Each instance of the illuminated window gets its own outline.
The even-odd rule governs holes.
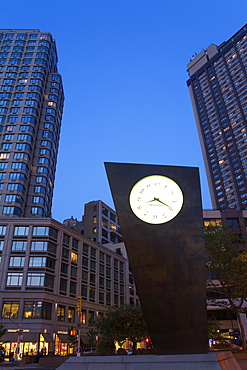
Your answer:
[[[204,226],[208,226],[211,225],[216,226],[220,224],[221,224],[221,219],[204,219]]]
[[[71,252],[71,260],[72,262],[76,262],[77,264],[78,256],[79,255],[75,254],[77,253]]]
[[[117,230],[117,226],[115,224],[111,223],[110,224],[110,228],[111,230],[115,230],[116,231]]]
[[[2,318],[17,318],[18,316],[19,306],[19,302],[18,302],[7,301],[3,302],[2,314]]]
[[[74,323],[75,321],[75,308],[71,307],[68,307],[68,312],[67,319],[69,323]]]
[[[57,321],[63,321],[61,322],[65,321],[65,306],[59,305],[58,304],[57,311]]]

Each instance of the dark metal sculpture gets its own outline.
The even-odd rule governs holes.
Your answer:
[[[206,291],[205,258],[203,234],[203,222],[198,168],[150,165],[107,163],[105,165],[111,190],[135,282],[146,322],[153,345],[156,354],[184,354],[207,353],[206,302]],[[174,181],[180,188],[183,194],[183,205],[178,214],[170,221],[159,224],[150,224],[138,218],[133,212],[130,206],[129,199],[131,189],[139,180],[152,175],[164,176]],[[158,205],[157,198],[154,194],[154,200]]]

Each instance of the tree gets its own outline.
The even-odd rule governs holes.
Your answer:
[[[211,340],[215,340],[216,342],[221,344],[225,344],[225,339],[220,331],[220,324],[218,320],[214,317],[212,317],[208,319],[207,323],[208,335],[208,339]]]
[[[72,326],[68,328],[68,331],[67,336],[69,348],[73,348],[73,351],[78,342],[77,334],[77,330]]]
[[[100,319],[95,322],[95,326],[98,332],[102,337],[103,340],[120,342],[119,343],[121,346],[128,338],[133,344],[133,354],[135,350],[138,342],[144,339],[144,337],[148,336],[147,328],[145,323],[140,305],[124,305],[119,307],[113,307],[109,309],[106,316]]]
[[[247,308],[245,304],[247,301],[247,246],[245,241],[231,230],[222,225],[212,226],[214,225],[210,225],[205,228],[206,265],[207,270],[211,273],[211,277],[207,280],[207,287],[210,293],[209,296],[208,303],[214,306],[222,307],[237,315],[244,349],[246,349],[246,342],[245,331],[241,316],[241,313],[247,313]]]
[[[94,329],[92,328],[91,327],[87,333],[88,338],[87,343],[88,347],[95,347],[96,345],[96,339],[97,331]]]

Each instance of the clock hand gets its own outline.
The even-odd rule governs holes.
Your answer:
[[[173,208],[166,204],[160,200],[158,199],[160,198],[155,198],[153,199],[161,203],[167,207],[171,210],[173,211]]]
[[[147,203],[149,203],[157,200],[155,197],[154,199],[146,202]]]

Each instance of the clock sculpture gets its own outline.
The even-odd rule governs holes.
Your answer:
[[[207,353],[206,297],[205,255],[203,237],[203,222],[198,168],[135,164],[105,163],[106,170],[122,233],[135,283],[145,319],[154,349],[156,354],[184,354]]]

